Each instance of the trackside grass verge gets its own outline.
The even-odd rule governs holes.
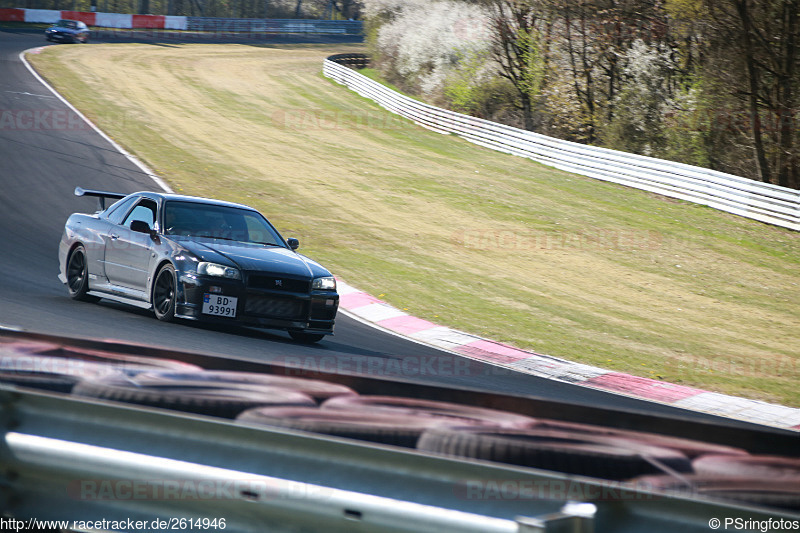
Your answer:
[[[792,406],[800,404],[800,234],[687,203],[585,178],[475,146],[456,137],[429,132],[395,116],[320,76],[322,58],[330,54],[363,51],[356,45],[319,46],[177,45],[110,44],[50,47],[30,60],[62,93],[112,137],[139,156],[178,191],[246,203],[263,211],[285,235],[299,237],[303,251],[354,285],[422,318],[533,350],[619,371]]]

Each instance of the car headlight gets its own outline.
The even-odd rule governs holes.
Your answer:
[[[336,290],[336,281],[334,277],[321,277],[314,279],[312,285],[312,289],[321,290]]]
[[[198,274],[216,277],[221,277],[229,279],[241,279],[241,274],[238,269],[219,264],[208,262],[199,262],[197,268]]]

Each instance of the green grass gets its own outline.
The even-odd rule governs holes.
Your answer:
[[[422,318],[547,354],[623,372],[800,407],[800,286],[800,234],[704,207],[586,178],[478,147],[457,137],[432,133],[389,113],[344,88],[320,78],[321,60],[329,54],[361,51],[360,46],[305,46],[183,45],[172,47],[117,44],[50,48],[30,59],[60,91],[113,137],[148,163],[178,191],[247,203],[262,210],[286,236],[300,237],[303,250],[352,284]]]

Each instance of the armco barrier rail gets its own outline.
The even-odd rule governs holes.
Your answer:
[[[334,55],[324,61],[323,71],[325,76],[376,102],[388,110],[407,118],[425,127],[441,133],[454,133],[474,143],[500,151],[529,158],[563,170],[701,204],[763,222],[800,231],[800,191],[760,182],[704,168],[561,140],[428,105],[400,94],[337,62]]]
[[[233,19],[188,17],[186,29],[190,31],[219,32],[250,33],[260,32],[271,33],[301,33],[358,35],[362,30],[362,21],[354,21],[311,20],[291,19]]]
[[[37,23],[53,23],[61,19],[80,20],[90,26],[98,28],[172,30],[185,30],[197,32],[228,33],[291,33],[357,35],[362,33],[362,21],[346,21],[295,19],[236,19],[125,14],[13,8],[1,8],[0,13],[0,21],[7,21]]]

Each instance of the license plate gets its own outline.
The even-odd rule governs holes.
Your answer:
[[[204,293],[202,313],[216,316],[235,317],[238,298],[234,297]]]

